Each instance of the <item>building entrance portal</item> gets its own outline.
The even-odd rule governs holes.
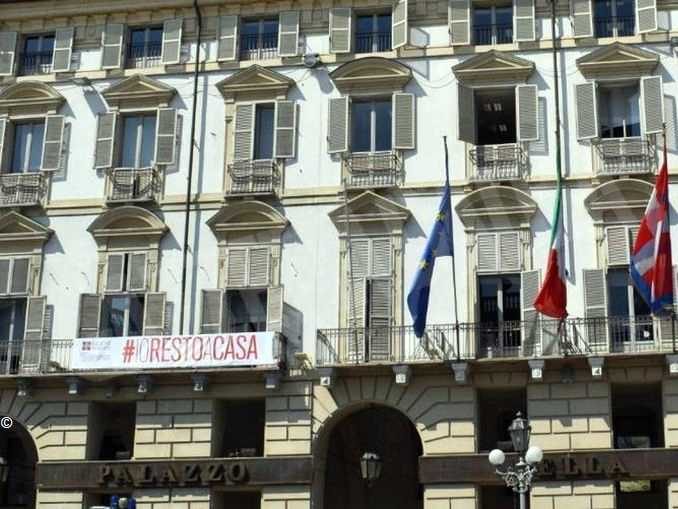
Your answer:
[[[0,433],[0,456],[6,463],[7,470],[3,473],[0,466],[0,507],[15,509],[34,509],[36,488],[35,481],[35,471],[38,458],[36,448],[30,434],[20,424],[15,421],[10,429],[3,429]]]

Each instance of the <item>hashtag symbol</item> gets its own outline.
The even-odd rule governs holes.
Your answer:
[[[134,355],[135,351],[134,341],[130,339],[128,340],[127,340],[123,349],[123,362],[125,363],[129,363]]]

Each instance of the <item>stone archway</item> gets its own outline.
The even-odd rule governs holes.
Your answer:
[[[36,494],[36,467],[38,460],[38,452],[32,437],[23,425],[14,420],[11,428],[2,430],[0,434],[0,456],[8,463],[8,471],[5,483],[0,478],[0,507],[10,507],[14,509],[34,509]]]

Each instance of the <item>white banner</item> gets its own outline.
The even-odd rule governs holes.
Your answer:
[[[71,368],[77,370],[105,369],[112,370],[217,367],[276,365],[278,360],[274,358],[274,332],[230,333],[208,335],[147,337],[143,336],[135,337],[80,338],[74,339],[71,354]]]

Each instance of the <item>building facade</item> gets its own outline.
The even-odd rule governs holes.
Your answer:
[[[0,458],[0,507],[72,509],[108,504],[112,495],[134,495],[140,508],[330,509],[378,507],[476,509],[513,507],[514,501],[486,460],[489,449],[510,449],[506,428],[517,410],[530,417],[533,441],[547,452],[530,497],[531,509],[678,508],[678,322],[653,317],[628,280],[629,251],[666,147],[674,203],[673,169],[678,163],[676,122],[678,7],[668,0],[576,0],[556,4],[569,319],[561,323],[540,317],[532,305],[545,270],[556,189],[555,105],[550,3],[541,1],[401,0],[390,2],[199,0],[91,1],[0,1],[0,418]],[[405,300],[436,215],[445,175],[443,137],[447,139],[451,172],[457,314],[450,257],[437,260],[425,335],[416,338]],[[360,457],[369,451],[382,459],[381,478],[369,487],[360,477]]]

